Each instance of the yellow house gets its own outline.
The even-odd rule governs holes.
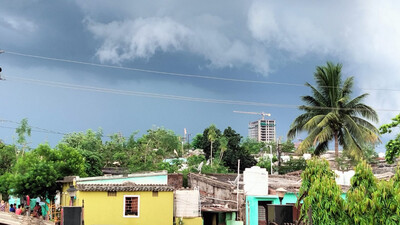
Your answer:
[[[85,225],[109,225],[113,224],[118,225],[138,224],[143,225],[169,225],[173,224],[173,192],[174,188],[163,184],[137,184],[130,182],[126,182],[118,184],[113,183],[103,184],[87,184],[78,182],[76,185],[77,190],[75,199],[71,202],[75,206],[83,206],[83,219]],[[61,206],[67,206],[71,204],[69,197],[61,197]],[[64,183],[63,188],[63,193],[65,193],[71,183]]]

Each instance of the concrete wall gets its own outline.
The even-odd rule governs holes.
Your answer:
[[[233,186],[222,182],[216,181],[206,177],[191,174],[188,178],[189,180],[189,186],[193,188],[198,188],[201,196],[206,197],[208,203],[209,202],[221,204],[226,204],[229,202],[225,201],[220,201],[216,199],[231,200],[236,201],[236,195],[232,195]],[[236,203],[228,203],[230,204],[235,207],[236,207]]]

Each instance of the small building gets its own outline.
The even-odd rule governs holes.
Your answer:
[[[243,225],[245,209],[243,194],[244,193],[239,191],[239,195],[237,195],[237,185],[235,185],[235,178],[238,183],[237,174],[200,174],[190,173],[188,176],[188,183],[191,188],[199,190],[201,206],[201,213],[205,225]],[[243,189],[241,184],[239,190]]]
[[[118,224],[122,225],[127,224],[156,225],[173,224],[174,220],[173,212],[174,208],[174,187],[168,185],[168,175],[166,171],[158,172],[112,176],[92,177],[88,178],[72,177],[67,177],[62,181],[63,185],[61,197],[61,206],[78,206],[82,207],[84,223],[89,225],[96,224]],[[71,187],[76,190],[75,197],[71,198],[67,191]]]

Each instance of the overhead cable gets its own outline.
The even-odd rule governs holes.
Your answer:
[[[163,94],[158,93],[144,92],[124,90],[105,88],[90,86],[73,84],[69,83],[62,82],[48,81],[28,78],[13,76],[7,76],[8,80],[14,80],[19,81],[41,85],[78,90],[87,91],[91,91],[103,93],[107,93],[124,95],[166,99],[187,101],[194,102],[200,102],[221,104],[240,105],[260,106],[265,107],[288,108],[297,109],[300,105],[280,104],[263,103],[259,102],[243,101],[220,99],[216,99],[202,98],[183,96]],[[354,110],[351,108],[345,108],[323,107],[307,106],[307,108],[337,110]],[[375,109],[375,111],[392,111],[396,112],[400,111],[400,109]],[[364,110],[363,108],[358,110]]]

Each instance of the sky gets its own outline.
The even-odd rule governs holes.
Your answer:
[[[296,107],[302,104],[300,96],[312,94],[303,84],[307,82],[314,84],[313,76],[316,66],[324,65],[328,61],[343,64],[343,77],[355,76],[354,97],[366,92],[370,94],[365,103],[376,109],[380,118],[378,126],[388,122],[400,112],[400,60],[400,3],[393,1],[378,2],[369,0],[347,1],[262,1],[258,0],[238,1],[180,1],[174,0],[152,1],[136,1],[126,0],[116,1],[94,0],[81,1],[3,0],[0,10],[0,49],[5,51],[0,56],[0,65],[4,79],[0,84],[0,138],[7,143],[15,143],[15,129],[24,117],[33,128],[29,142],[32,147],[45,142],[53,146],[59,142],[65,133],[102,129],[105,136],[120,132],[126,136],[138,130],[141,136],[149,129],[163,127],[183,136],[184,127],[193,136],[213,124],[222,130],[230,126],[246,138],[248,122],[260,119],[257,115],[239,114],[232,111],[243,111],[272,113],[270,118],[276,120],[278,136],[286,140],[286,134],[292,122],[301,112]],[[384,136],[376,151],[384,151],[384,144],[392,137]]]

